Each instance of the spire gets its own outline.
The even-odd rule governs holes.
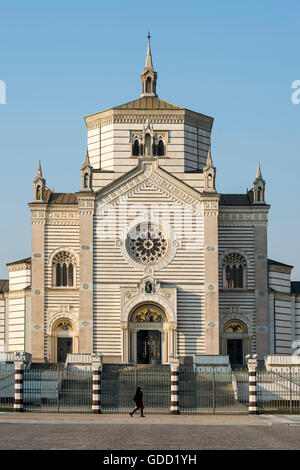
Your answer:
[[[93,169],[91,165],[90,164],[88,148],[87,148],[84,159],[84,163],[81,167],[81,190],[79,191],[92,191],[92,181]]]
[[[46,185],[46,181],[43,177],[41,165],[41,163],[39,159],[37,174],[33,181],[34,185],[34,202],[44,202],[45,196]]]
[[[90,165],[89,155],[88,151],[88,147],[85,154],[84,165]]]
[[[141,75],[142,81],[142,91],[141,98],[146,97],[157,97],[156,90],[157,73],[154,71],[150,43],[150,33],[148,33],[148,42],[146,60],[145,66],[144,70]]]
[[[256,179],[262,179],[261,168],[260,169],[260,164],[258,161],[258,165],[256,175]]]
[[[256,175],[256,177],[253,183],[253,202],[254,204],[258,204],[260,203],[265,204],[265,181],[262,176],[260,165],[260,163],[258,163]]]
[[[207,167],[209,166],[213,167],[213,164],[211,154],[211,147],[209,147],[207,159],[206,165]]]
[[[145,66],[145,70],[148,69],[150,69],[154,71],[153,66],[151,51],[150,42],[150,31],[148,34],[148,44],[146,60]]]
[[[41,165],[41,161],[39,160],[38,168],[36,177],[39,178],[43,178]]]

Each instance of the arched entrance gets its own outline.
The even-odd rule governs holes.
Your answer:
[[[173,343],[171,338],[172,332],[169,327],[168,319],[166,313],[162,307],[154,303],[143,303],[134,308],[129,317],[128,329],[129,337],[129,362],[141,364],[159,364],[168,362],[170,352],[173,347]]]
[[[226,353],[229,357],[230,362],[232,366],[240,366],[244,364],[244,359],[245,355],[249,352],[249,340],[248,331],[247,327],[245,323],[239,319],[231,319],[225,323],[224,328],[223,337],[224,345],[226,349]]]
[[[50,333],[48,337],[49,351],[49,362],[65,363],[68,354],[77,353],[78,351],[78,334],[77,329],[73,321],[68,318],[60,318],[52,323]]]

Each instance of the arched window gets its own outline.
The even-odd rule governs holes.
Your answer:
[[[61,251],[54,256],[52,263],[53,283],[53,287],[74,287],[76,280],[76,260],[74,255],[66,251]]]
[[[139,156],[139,141],[136,139],[135,138],[132,148],[132,155],[135,156]]]
[[[89,177],[88,173],[85,173],[84,178],[84,188],[88,188],[89,186]]]
[[[164,154],[164,144],[162,140],[160,139],[158,143],[158,145],[157,152],[158,156],[163,156]]]
[[[145,155],[150,156],[151,154],[151,137],[149,133],[147,133],[145,137]]]
[[[38,185],[36,189],[36,199],[39,200],[41,199],[41,187]]]
[[[223,262],[223,286],[226,288],[242,288],[246,287],[246,262],[245,258],[241,255],[237,253],[231,253],[224,257]]]
[[[152,81],[150,77],[148,77],[146,81],[146,93],[151,93],[152,91]]]

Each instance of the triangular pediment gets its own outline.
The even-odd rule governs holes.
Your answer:
[[[148,190],[151,188],[157,192],[167,196],[172,200],[186,206],[190,205],[195,211],[201,202],[201,194],[158,166],[157,159],[148,159],[140,160],[138,167],[123,175],[97,193],[96,199],[96,203],[99,208],[107,205],[116,204],[123,198],[133,196],[139,191]]]

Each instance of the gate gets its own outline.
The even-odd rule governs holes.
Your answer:
[[[146,365],[124,366],[104,365],[101,380],[101,388],[102,392],[101,396],[102,408],[102,412],[113,413],[129,413],[135,405],[133,398],[137,387],[141,387],[144,395],[145,413],[170,413],[170,370],[169,366],[158,366]]]
[[[14,397],[15,375],[15,369],[14,364],[0,364],[0,411],[13,411],[14,405]]]
[[[257,372],[257,395],[258,413],[282,413],[286,414],[293,413],[300,413],[300,372],[294,372],[291,367],[289,371],[261,371]]]
[[[58,364],[54,364],[44,367],[40,366],[24,370],[24,393],[23,397],[24,409],[26,411],[57,412],[90,412],[92,405],[92,372],[91,368],[83,370],[77,368],[69,369],[65,369]]]
[[[248,374],[245,370],[236,372],[226,369],[216,369],[213,367],[196,372],[190,367],[179,367],[179,392],[180,414],[248,414]]]

